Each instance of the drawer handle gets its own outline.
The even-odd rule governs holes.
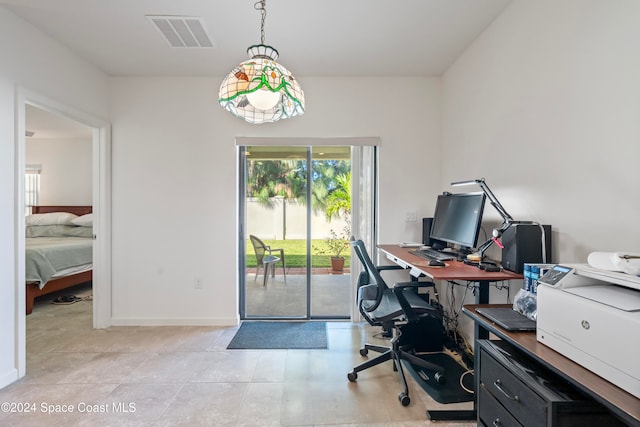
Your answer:
[[[508,391],[503,388],[503,385],[500,379],[498,379],[494,381],[494,386],[505,395],[508,399],[513,401],[520,402],[520,400],[518,396],[517,395],[511,396]]]
[[[493,424],[495,427],[499,427],[502,426],[502,423],[499,418],[496,418],[493,422]]]

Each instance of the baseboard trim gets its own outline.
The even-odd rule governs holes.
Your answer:
[[[0,389],[1,389],[13,383],[19,379],[18,373],[17,369],[13,368],[4,374],[0,376]]]
[[[112,317],[111,322],[111,326],[237,326],[239,323],[238,319],[234,318],[138,318],[116,317]]]

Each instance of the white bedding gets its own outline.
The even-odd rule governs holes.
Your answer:
[[[41,290],[51,278],[62,277],[91,268],[93,239],[80,237],[37,237],[26,239],[26,282],[38,282]]]

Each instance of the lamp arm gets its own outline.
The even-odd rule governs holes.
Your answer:
[[[513,217],[507,212],[487,185],[484,178],[465,181],[451,182],[452,186],[476,184],[482,189],[491,204],[501,216],[503,220],[500,228],[494,229],[491,237],[481,245],[478,248],[478,252],[483,259],[485,252],[494,242],[502,248],[502,244],[498,239],[507,229],[513,225],[523,224],[532,225],[537,225],[541,231],[541,237],[542,255],[543,263],[547,263],[546,256],[546,239],[544,226],[537,222],[531,221],[514,221]]]
[[[484,254],[485,252],[494,242],[493,238],[491,238],[486,241],[480,246],[478,248],[477,253],[480,254],[482,260],[483,258],[484,260]]]
[[[509,228],[506,224],[512,222],[513,218],[505,209],[501,204],[485,182],[484,178],[480,178],[482,179],[477,180],[477,183],[487,196],[491,204],[498,212],[502,216],[503,220],[503,227]]]

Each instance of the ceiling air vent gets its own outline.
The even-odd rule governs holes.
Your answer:
[[[173,16],[148,15],[146,16],[161,33],[171,47],[214,47],[201,20],[197,17],[181,16]]]

